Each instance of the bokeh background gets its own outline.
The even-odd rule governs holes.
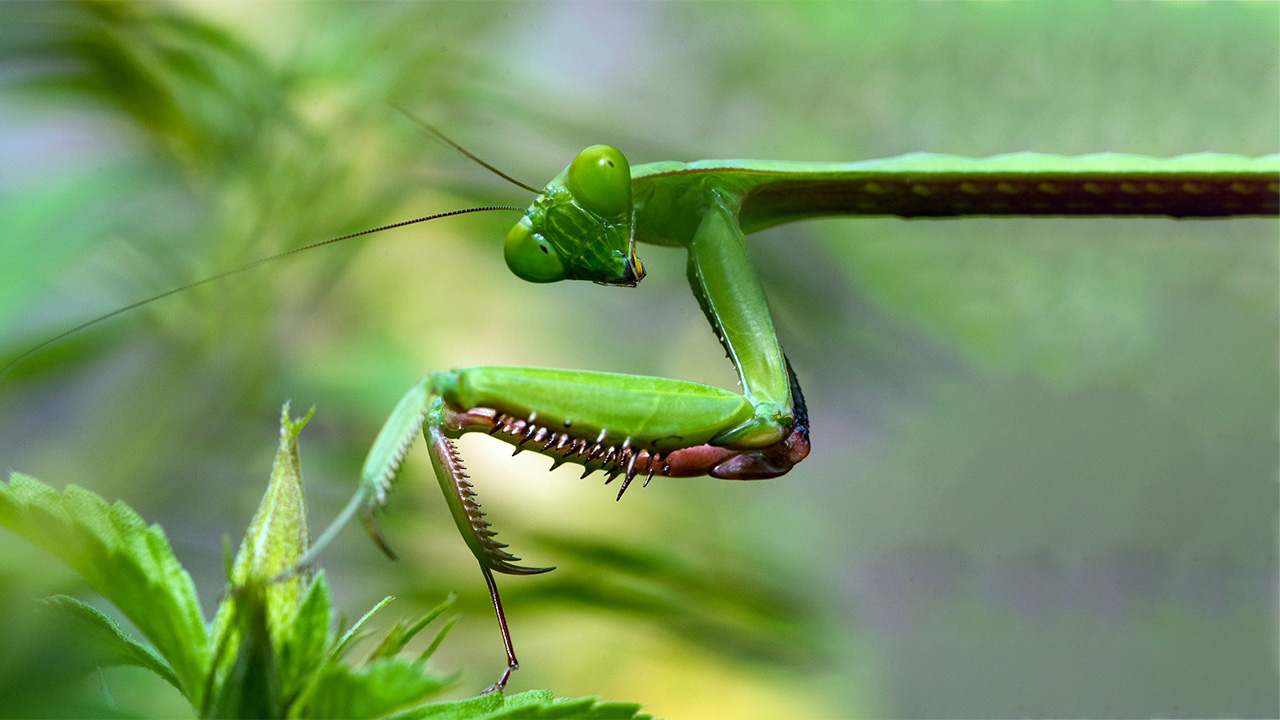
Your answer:
[[[511,687],[639,701],[670,718],[1277,716],[1277,221],[1053,219],[837,219],[783,226],[751,237],[752,251],[813,418],[813,455],[787,477],[759,483],[661,479],[615,503],[613,490],[484,438],[462,445],[487,509],[516,553],[554,574],[500,579],[522,666]],[[0,349],[5,358],[96,314],[266,254],[367,226],[478,203],[527,204],[531,198],[425,135],[389,104],[407,106],[510,174],[540,186],[589,143],[616,144],[634,162],[738,157],[840,162],[925,150],[980,156],[1008,151],[1274,154],[1280,142],[1280,5],[1273,3],[110,3],[0,4]],[[318,410],[301,439],[314,530],[331,518],[352,490],[364,452],[401,393],[430,368],[508,362],[661,375],[734,386],[733,375],[686,287],[679,250],[645,248],[649,276],[639,289],[526,285],[505,272],[499,245],[514,216],[494,213],[439,221],[307,254],[169,299],[82,333],[25,362],[0,388],[0,466],[124,500],[164,527],[211,609],[222,590],[222,536],[241,534],[266,483],[281,402]],[[421,612],[456,590],[460,622],[433,662],[462,672],[454,698],[489,684],[503,657],[480,575],[452,526],[420,446],[411,456],[383,528],[403,559],[390,563],[353,527],[322,558],[341,606],[357,614],[388,593],[397,597],[381,622]],[[23,619],[31,597],[83,590],[71,573],[10,534],[0,535],[0,714],[77,714],[101,699],[99,676],[79,676],[72,648],[52,646]],[[184,712],[177,692],[137,671],[104,674],[118,706],[157,717]]]

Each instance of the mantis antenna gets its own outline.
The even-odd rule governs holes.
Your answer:
[[[178,293],[237,274],[300,252],[378,232],[450,216],[494,210],[525,211],[515,206],[483,206],[449,211],[393,223],[344,235],[313,243],[255,260],[232,269],[176,287],[108,312],[58,334],[28,349],[0,368],[0,383],[4,382],[13,369],[34,355],[64,339],[112,318]],[[399,105],[392,103],[392,107],[401,113],[424,130],[491,172],[513,184],[539,195],[543,192],[508,175],[464,148],[433,126]]]
[[[476,163],[498,176],[515,185],[539,195],[545,194],[542,191],[512,177],[498,169],[464,148],[433,126],[412,113],[404,107],[391,102],[391,106],[417,125],[422,129],[445,143]]]
[[[0,382],[1,384],[18,365],[47,348],[69,337],[112,318],[173,295],[244,272],[264,264],[270,263],[301,252],[366,235],[441,218],[472,213],[499,210],[523,212],[523,208],[511,206],[482,206],[448,211],[379,226],[312,243],[252,261],[231,269],[176,287],[116,309],[87,321],[58,334],[26,350],[0,368]]]

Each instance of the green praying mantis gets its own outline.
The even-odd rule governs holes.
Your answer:
[[[513,180],[424,124],[429,131],[490,170],[537,195],[504,240],[504,257],[512,273],[535,284],[584,279],[603,285],[633,287],[646,276],[636,245],[646,243],[686,248],[690,289],[739,375],[742,393],[682,380],[588,371],[504,366],[480,366],[432,372],[412,387],[392,412],[368,454],[354,498],[315,543],[301,564],[307,564],[357,514],[380,547],[394,557],[375,524],[375,512],[385,505],[403,459],[421,431],[429,447],[432,466],[458,530],[478,562],[490,594],[506,654],[506,666],[490,689],[502,690],[518,665],[494,573],[529,575],[554,569],[520,565],[486,521],[454,440],[477,431],[550,458],[552,468],[567,462],[607,474],[606,484],[621,476],[619,500],[636,478],[708,476],[736,481],[783,476],[810,453],[809,424],[803,393],[776,334],[762,288],[747,253],[744,235],[778,224],[822,216],[891,215],[905,218],[1022,215],[1160,216],[1190,218],[1273,215],[1280,211],[1280,155],[1256,159],[1206,153],[1162,160],[1118,153],[1071,157],[1023,153],[978,159],[924,153],[852,164],[745,161],[656,162],[631,167],[621,151],[603,144],[587,148],[541,190]],[[154,300],[313,247],[450,215],[521,208],[494,206],[456,210],[374,228],[290,250],[151,297],[89,321],[27,351],[3,371],[64,336]]]

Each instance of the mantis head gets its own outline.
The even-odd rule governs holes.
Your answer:
[[[632,225],[631,172],[625,156],[617,149],[604,145],[594,145],[580,152],[569,166],[550,182],[506,237],[504,253],[507,264],[514,274],[527,281],[543,283],[571,279],[589,280],[602,284],[634,287],[644,276],[644,267],[636,256]]]

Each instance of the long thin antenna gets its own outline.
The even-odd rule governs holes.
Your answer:
[[[498,176],[522,188],[539,195],[544,194],[542,190],[537,189],[510,176],[475,155],[445,135],[439,130],[398,104],[391,103],[392,107],[423,129],[450,146],[465,156]]]
[[[240,273],[251,269],[304,251],[370,234],[436,219],[470,213],[499,210],[523,212],[523,208],[511,206],[485,206],[453,210],[389,224],[352,233],[305,245],[252,261],[237,267],[171,289],[116,309],[80,324],[30,348],[6,364],[0,371],[0,384],[4,381],[15,367],[41,351],[66,338],[107,320],[140,307],[178,293]]]

